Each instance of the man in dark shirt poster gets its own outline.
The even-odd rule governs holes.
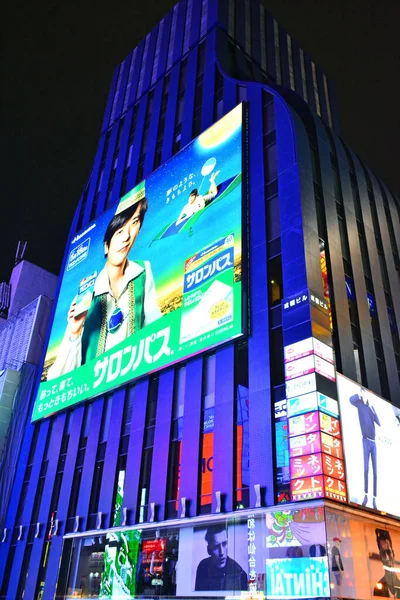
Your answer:
[[[219,524],[208,527],[205,537],[209,558],[203,559],[198,565],[196,574],[195,591],[239,590],[247,591],[247,576],[245,572],[236,561],[228,557],[228,543],[227,530],[224,524]]]
[[[376,501],[377,491],[377,458],[375,425],[380,426],[380,422],[375,410],[367,397],[364,389],[360,387],[360,395],[356,394],[350,397],[350,403],[357,408],[362,437],[364,466],[364,499],[361,505],[366,506],[368,502],[368,485],[369,463],[371,458],[373,474],[373,499],[372,504],[374,509],[377,509]]]

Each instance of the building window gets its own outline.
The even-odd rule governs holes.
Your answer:
[[[121,65],[119,71],[116,88],[114,96],[110,119],[109,123],[111,124],[114,122],[116,111],[120,90],[122,78],[124,72],[125,66],[125,60]]]
[[[276,143],[264,149],[264,169],[266,184],[278,178],[278,171],[277,156]]]
[[[158,67],[159,63],[159,59],[161,47],[161,43],[164,26],[164,18],[159,24],[157,37],[155,53],[151,80],[151,84],[152,86],[155,82],[157,78]]]
[[[235,477],[236,499],[236,509],[247,508],[249,505],[249,416],[248,363],[248,348],[247,341],[236,346],[235,351],[235,367],[236,411],[236,468]]]
[[[203,381],[204,388],[203,393],[202,428],[201,443],[200,505],[199,510],[200,514],[211,513],[212,500],[213,462],[214,438],[214,416],[215,394],[215,380],[216,358],[215,354],[207,356],[204,360]]]
[[[184,414],[184,400],[186,385],[186,366],[179,368],[176,374],[174,390],[174,395],[173,418],[168,471],[167,504],[167,518],[173,518],[177,517],[180,485],[180,472],[182,445],[182,438]]]
[[[327,79],[325,74],[323,74],[323,79],[325,95],[327,109],[328,121],[329,125],[331,128],[333,127],[331,110],[331,106],[329,94],[328,84]]]
[[[186,54],[189,49],[190,39],[190,34],[192,22],[193,0],[188,0],[187,3],[187,7],[185,23],[185,27],[183,47],[183,54]]]
[[[200,29],[200,38],[201,38],[206,34],[207,30],[208,10],[208,4],[209,0],[202,0],[201,24]]]
[[[229,4],[228,29],[228,35],[232,38],[236,37],[235,36],[235,0],[229,0]]]
[[[314,62],[311,62],[312,72],[312,76],[314,93],[316,109],[318,116],[321,116],[320,100],[319,95],[317,78],[316,71],[316,67]]]
[[[144,78],[147,66],[147,58],[148,54],[151,35],[152,34],[148,34],[145,39],[145,43],[142,61],[141,64],[140,74],[139,79],[137,91],[137,95],[138,99],[141,96],[143,88]]]
[[[260,34],[261,56],[261,67],[263,71],[267,72],[267,60],[266,43],[265,20],[265,9],[260,2],[259,10],[260,8]]]
[[[308,98],[307,83],[305,66],[304,53],[302,49],[300,47],[300,64],[301,68],[302,86],[303,96],[304,100],[308,103]]]
[[[279,31],[279,27],[278,23],[275,19],[273,20],[274,26],[274,36],[275,54],[276,76],[276,80],[279,85],[281,85],[282,79],[281,69],[280,48]]]
[[[172,67],[173,54],[175,39],[177,22],[178,14],[179,4],[176,4],[173,9],[171,29],[168,52],[167,61],[167,71]]]
[[[267,234],[268,242],[279,237],[281,232],[280,227],[280,204],[278,195],[276,195],[266,201],[267,215],[266,213],[267,221]]]
[[[154,377],[150,381],[149,385],[146,416],[144,442],[144,446],[141,464],[141,469],[139,485],[139,493],[138,522],[141,523],[147,520],[148,508],[148,498],[153,454],[154,438],[156,417],[158,390],[159,381],[158,377]]]
[[[294,77],[293,60],[293,56],[292,41],[291,37],[288,33],[287,36],[287,40],[288,60],[289,68],[290,86],[293,91],[295,90],[295,81]]]
[[[135,65],[137,51],[136,47],[134,51],[133,51],[130,65],[129,69],[127,85],[126,87],[123,106],[123,113],[125,113],[127,109],[128,105],[131,87],[132,83],[133,73]]]
[[[245,0],[245,51],[247,55],[251,56],[251,11],[250,0]]]
[[[282,266],[281,255],[277,255],[268,261],[269,294],[269,299],[270,307],[280,303],[284,295],[283,290]]]
[[[283,338],[282,327],[277,327],[270,330],[270,339],[269,343],[270,355],[270,364],[271,386],[274,387],[284,384],[285,380],[284,365]]]
[[[221,119],[223,115],[223,94],[224,80],[218,68],[216,70],[215,84],[214,107],[214,121]]]

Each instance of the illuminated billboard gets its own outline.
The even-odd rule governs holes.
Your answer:
[[[302,598],[325,597],[330,597],[329,571],[326,541],[326,533],[323,507],[312,506],[295,510],[267,511],[265,516],[267,529],[266,542],[267,551],[266,566],[265,595],[267,599],[283,598],[297,600]]]
[[[400,455],[400,409],[338,373],[337,379],[345,463],[346,467],[349,501],[400,517],[400,480],[395,475]]]
[[[330,598],[329,573],[327,557],[311,557],[271,559],[266,559],[266,572],[267,576],[266,583],[268,599],[291,599],[295,600],[313,598]]]
[[[139,545],[140,543],[140,531],[128,531],[124,532],[109,532],[106,537],[107,541],[104,553],[104,569],[102,573],[99,597],[103,600],[118,598],[119,600],[130,599],[136,592],[136,583]]]
[[[121,199],[118,204],[95,220],[72,240],[69,248],[40,384],[32,417],[33,421],[108,391],[127,382],[243,334],[242,300],[242,105],[239,105]]]

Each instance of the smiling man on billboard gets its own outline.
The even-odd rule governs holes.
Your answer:
[[[106,264],[94,281],[93,292],[86,288],[81,299],[79,294],[74,298],[68,313],[68,325],[57,358],[49,371],[48,380],[69,372],[102,354],[137,331],[160,317],[161,313],[157,304],[154,281],[149,261],[128,261],[128,256],[139,234],[148,206],[143,183],[135,188],[132,193],[121,201],[104,234],[104,250]]]

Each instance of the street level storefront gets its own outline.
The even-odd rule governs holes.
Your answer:
[[[134,528],[115,528],[65,536],[56,598],[124,598],[164,596],[191,597],[243,597],[300,599],[313,598],[371,599],[377,597],[400,598],[400,525],[394,520],[386,520],[375,515],[363,515],[351,508],[318,501],[297,505],[289,504],[232,515],[176,520],[168,523],[142,524]]]

